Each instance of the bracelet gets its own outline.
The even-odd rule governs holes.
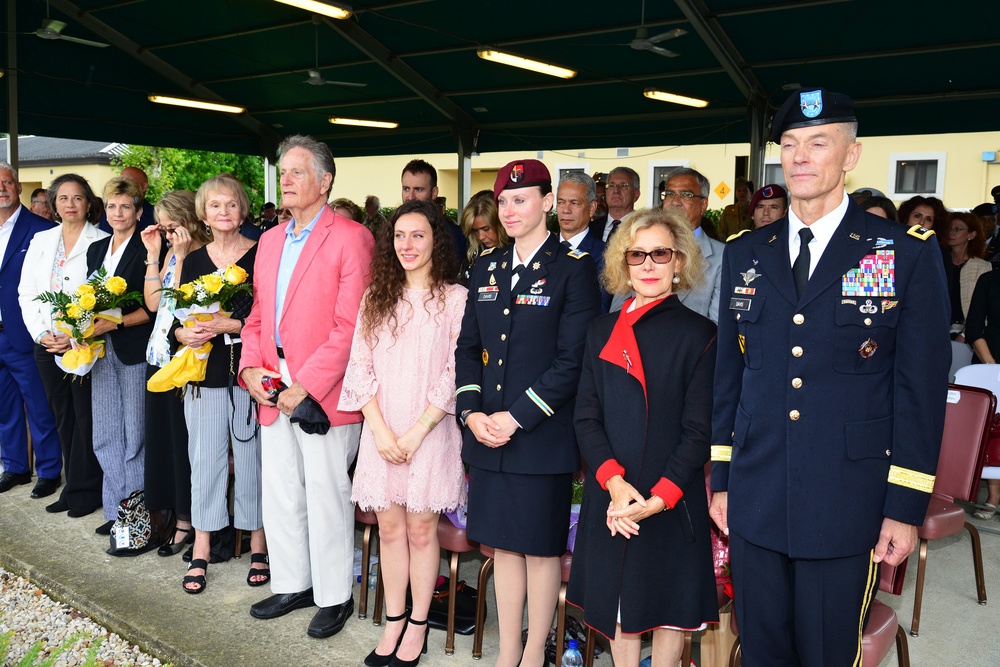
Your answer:
[[[149,277],[144,277],[145,282],[146,281],[159,281],[160,279],[159,275],[155,275],[157,276]]]
[[[433,429],[439,422],[434,420],[427,415],[423,415],[419,418],[418,423],[425,427],[429,431],[433,430]]]
[[[152,265],[157,266],[161,265],[159,261],[155,261],[149,262],[151,261],[146,261],[143,263],[147,266],[151,266]]]

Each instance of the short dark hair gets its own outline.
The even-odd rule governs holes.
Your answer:
[[[898,213],[896,208],[892,201],[886,197],[876,196],[872,195],[867,198],[858,205],[863,210],[869,210],[873,208],[878,208],[885,212],[888,220],[898,221]]]
[[[39,187],[32,191],[30,199],[33,200],[37,195],[42,194],[46,194],[46,200],[47,198],[47,192],[45,188],[43,188]]]
[[[430,185],[432,189],[437,187],[437,171],[431,164],[421,159],[413,159],[407,163],[401,173],[401,176],[408,172],[415,175],[422,174],[428,174],[431,180]]]

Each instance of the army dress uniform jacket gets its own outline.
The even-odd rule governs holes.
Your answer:
[[[832,558],[866,553],[876,545],[883,517],[921,526],[933,486],[943,428],[950,358],[948,328],[950,310],[938,243],[928,230],[908,227],[867,214],[852,202],[815,268],[801,299],[797,298],[789,258],[787,217],[736,239],[725,248],[713,417],[712,490],[728,492],[729,529],[753,544],[798,558]]]
[[[464,430],[463,460],[481,469],[526,474],[558,474],[580,470],[580,460],[574,432],[573,417],[587,327],[602,312],[594,259],[586,253],[565,248],[551,233],[527,266],[522,269],[512,293],[511,281],[515,250],[513,246],[487,250],[476,260],[470,281],[468,299],[456,351],[457,415],[467,410],[489,414],[507,410],[521,427],[502,447],[488,448],[477,440],[470,429]]]

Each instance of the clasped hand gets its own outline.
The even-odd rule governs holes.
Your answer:
[[[178,341],[187,346],[196,349],[200,347],[220,334],[226,333],[233,334],[238,334],[241,329],[240,321],[218,313],[213,313],[211,320],[203,321],[199,320],[192,327],[179,327],[176,331],[175,335]]]
[[[509,412],[503,411],[487,415],[481,412],[472,413],[466,419],[466,424],[472,431],[477,440],[488,447],[493,448],[505,445],[518,428],[517,422],[511,416]]]
[[[607,486],[611,499],[607,512],[606,524],[612,536],[620,534],[628,540],[634,535],[638,535],[640,522],[646,518],[661,511],[666,507],[662,499],[654,494],[647,499],[619,475],[615,475],[608,481]]]
[[[398,437],[386,426],[373,431],[377,451],[384,460],[393,464],[400,464],[412,461],[413,456],[421,445],[428,431],[417,423],[404,433]]]

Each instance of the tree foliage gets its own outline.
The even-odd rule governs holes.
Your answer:
[[[244,183],[250,202],[250,215],[258,214],[264,201],[264,168],[263,157],[196,150],[128,145],[123,153],[113,160],[113,166],[120,170],[126,167],[138,167],[146,173],[149,181],[147,196],[150,201],[157,202],[165,192],[180,189],[196,191],[205,180],[224,172],[232,174]]]

